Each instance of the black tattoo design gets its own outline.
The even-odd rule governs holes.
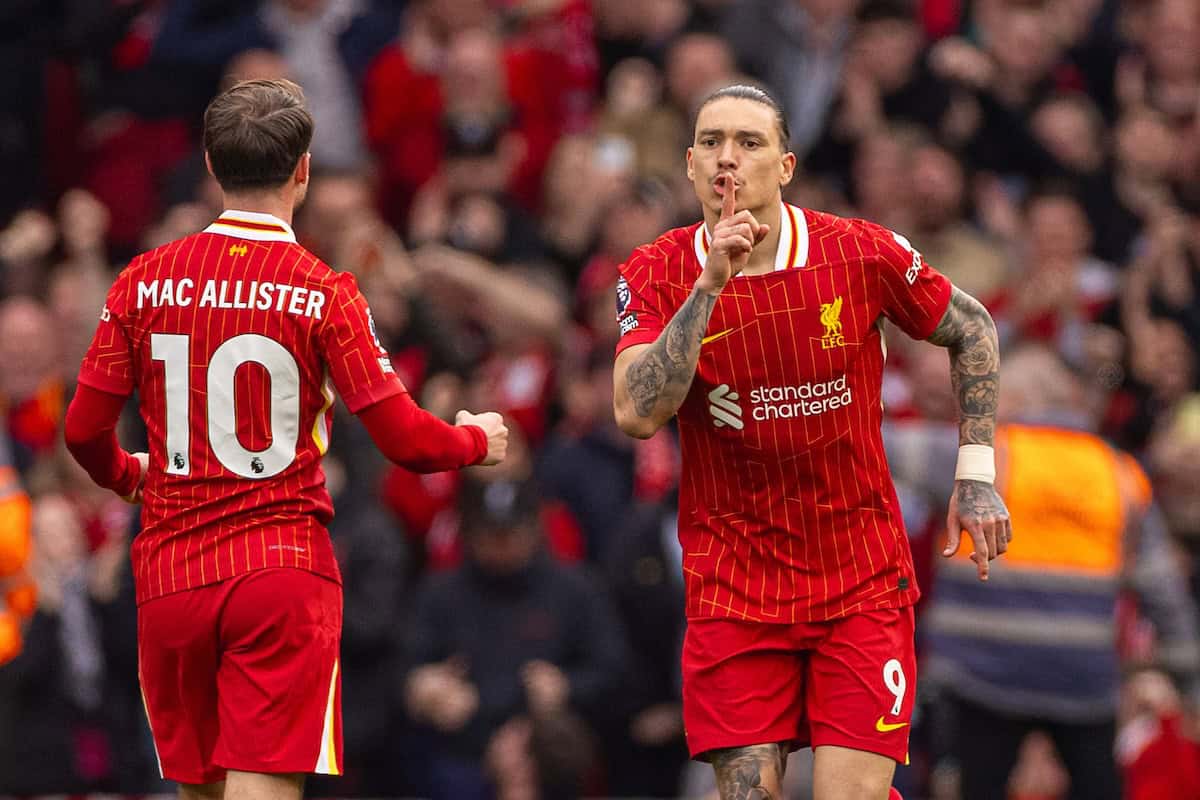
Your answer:
[[[982,520],[992,515],[1003,516],[1006,520],[1008,516],[1007,508],[992,484],[971,480],[957,480],[956,485],[956,493],[960,518],[970,518]]]
[[[954,287],[948,309],[928,341],[949,349],[952,382],[960,412],[959,443],[992,445],[994,440],[998,387],[999,351],[995,325],[983,305],[966,293]]]
[[[928,341],[949,349],[951,372],[951,380],[959,406],[959,444],[981,444],[991,446],[994,442],[998,393],[999,350],[996,329],[989,314],[982,304],[961,290],[954,287],[948,309]],[[1007,524],[1008,514],[1006,506],[992,484],[969,480],[957,480],[955,489],[960,520]]]
[[[768,744],[718,750],[713,754],[712,761],[716,774],[720,800],[779,800],[769,787],[763,787],[763,770],[774,772],[774,785],[781,785],[786,763],[786,755],[782,746],[775,744]]]
[[[638,415],[644,418],[654,416],[654,411],[664,405],[674,413],[686,396],[694,376],[701,343],[716,301],[716,297],[700,290],[694,290],[655,342],[630,365],[626,373],[627,386]]]

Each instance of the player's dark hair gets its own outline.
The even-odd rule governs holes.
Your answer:
[[[216,96],[209,104],[204,115],[203,144],[218,182],[225,191],[242,191],[279,188],[291,177],[300,159],[309,150],[315,122],[306,107],[303,91],[297,84],[287,80],[252,80],[238,83]]]
[[[696,117],[693,121],[693,129],[700,112],[708,105],[713,102],[725,98],[731,98],[749,100],[768,106],[774,113],[778,132],[780,136],[780,146],[785,152],[789,149],[790,137],[790,128],[781,106],[769,93],[757,87],[744,84],[737,84],[720,88],[705,97],[698,107],[696,113]]]

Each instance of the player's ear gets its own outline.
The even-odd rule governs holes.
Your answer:
[[[693,147],[688,147],[686,151],[687,176],[689,180],[695,180],[695,173],[693,165]]]
[[[204,157],[206,168],[209,174],[215,178],[215,174],[213,170],[210,157],[207,151],[204,152]]]
[[[310,173],[311,153],[306,152],[298,161],[293,177],[295,182],[300,185],[307,184],[309,180]]]
[[[780,182],[781,186],[786,186],[793,178],[797,161],[795,154],[789,151],[782,155],[780,165],[781,169],[780,176]]]

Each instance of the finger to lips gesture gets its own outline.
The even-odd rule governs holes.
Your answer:
[[[729,273],[726,279],[740,273],[746,266],[753,247],[763,240],[769,232],[769,226],[758,222],[749,210],[736,211],[736,183],[731,174],[723,174],[717,180],[722,189],[723,195],[721,216],[713,231],[712,252],[719,256],[725,256],[729,264]]]

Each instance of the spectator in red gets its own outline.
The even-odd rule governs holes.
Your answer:
[[[389,221],[403,229],[413,192],[439,173],[451,137],[469,141],[483,131],[516,134],[513,171],[502,187],[476,186],[477,190],[506,189],[527,208],[536,208],[540,197],[541,173],[569,115],[566,104],[579,105],[579,92],[551,78],[565,69],[562,56],[520,40],[507,42],[498,34],[496,14],[483,10],[450,18],[440,12],[436,0],[428,0],[413,7],[401,38],[377,57],[366,75],[365,104],[368,143],[382,164],[382,202]]]

